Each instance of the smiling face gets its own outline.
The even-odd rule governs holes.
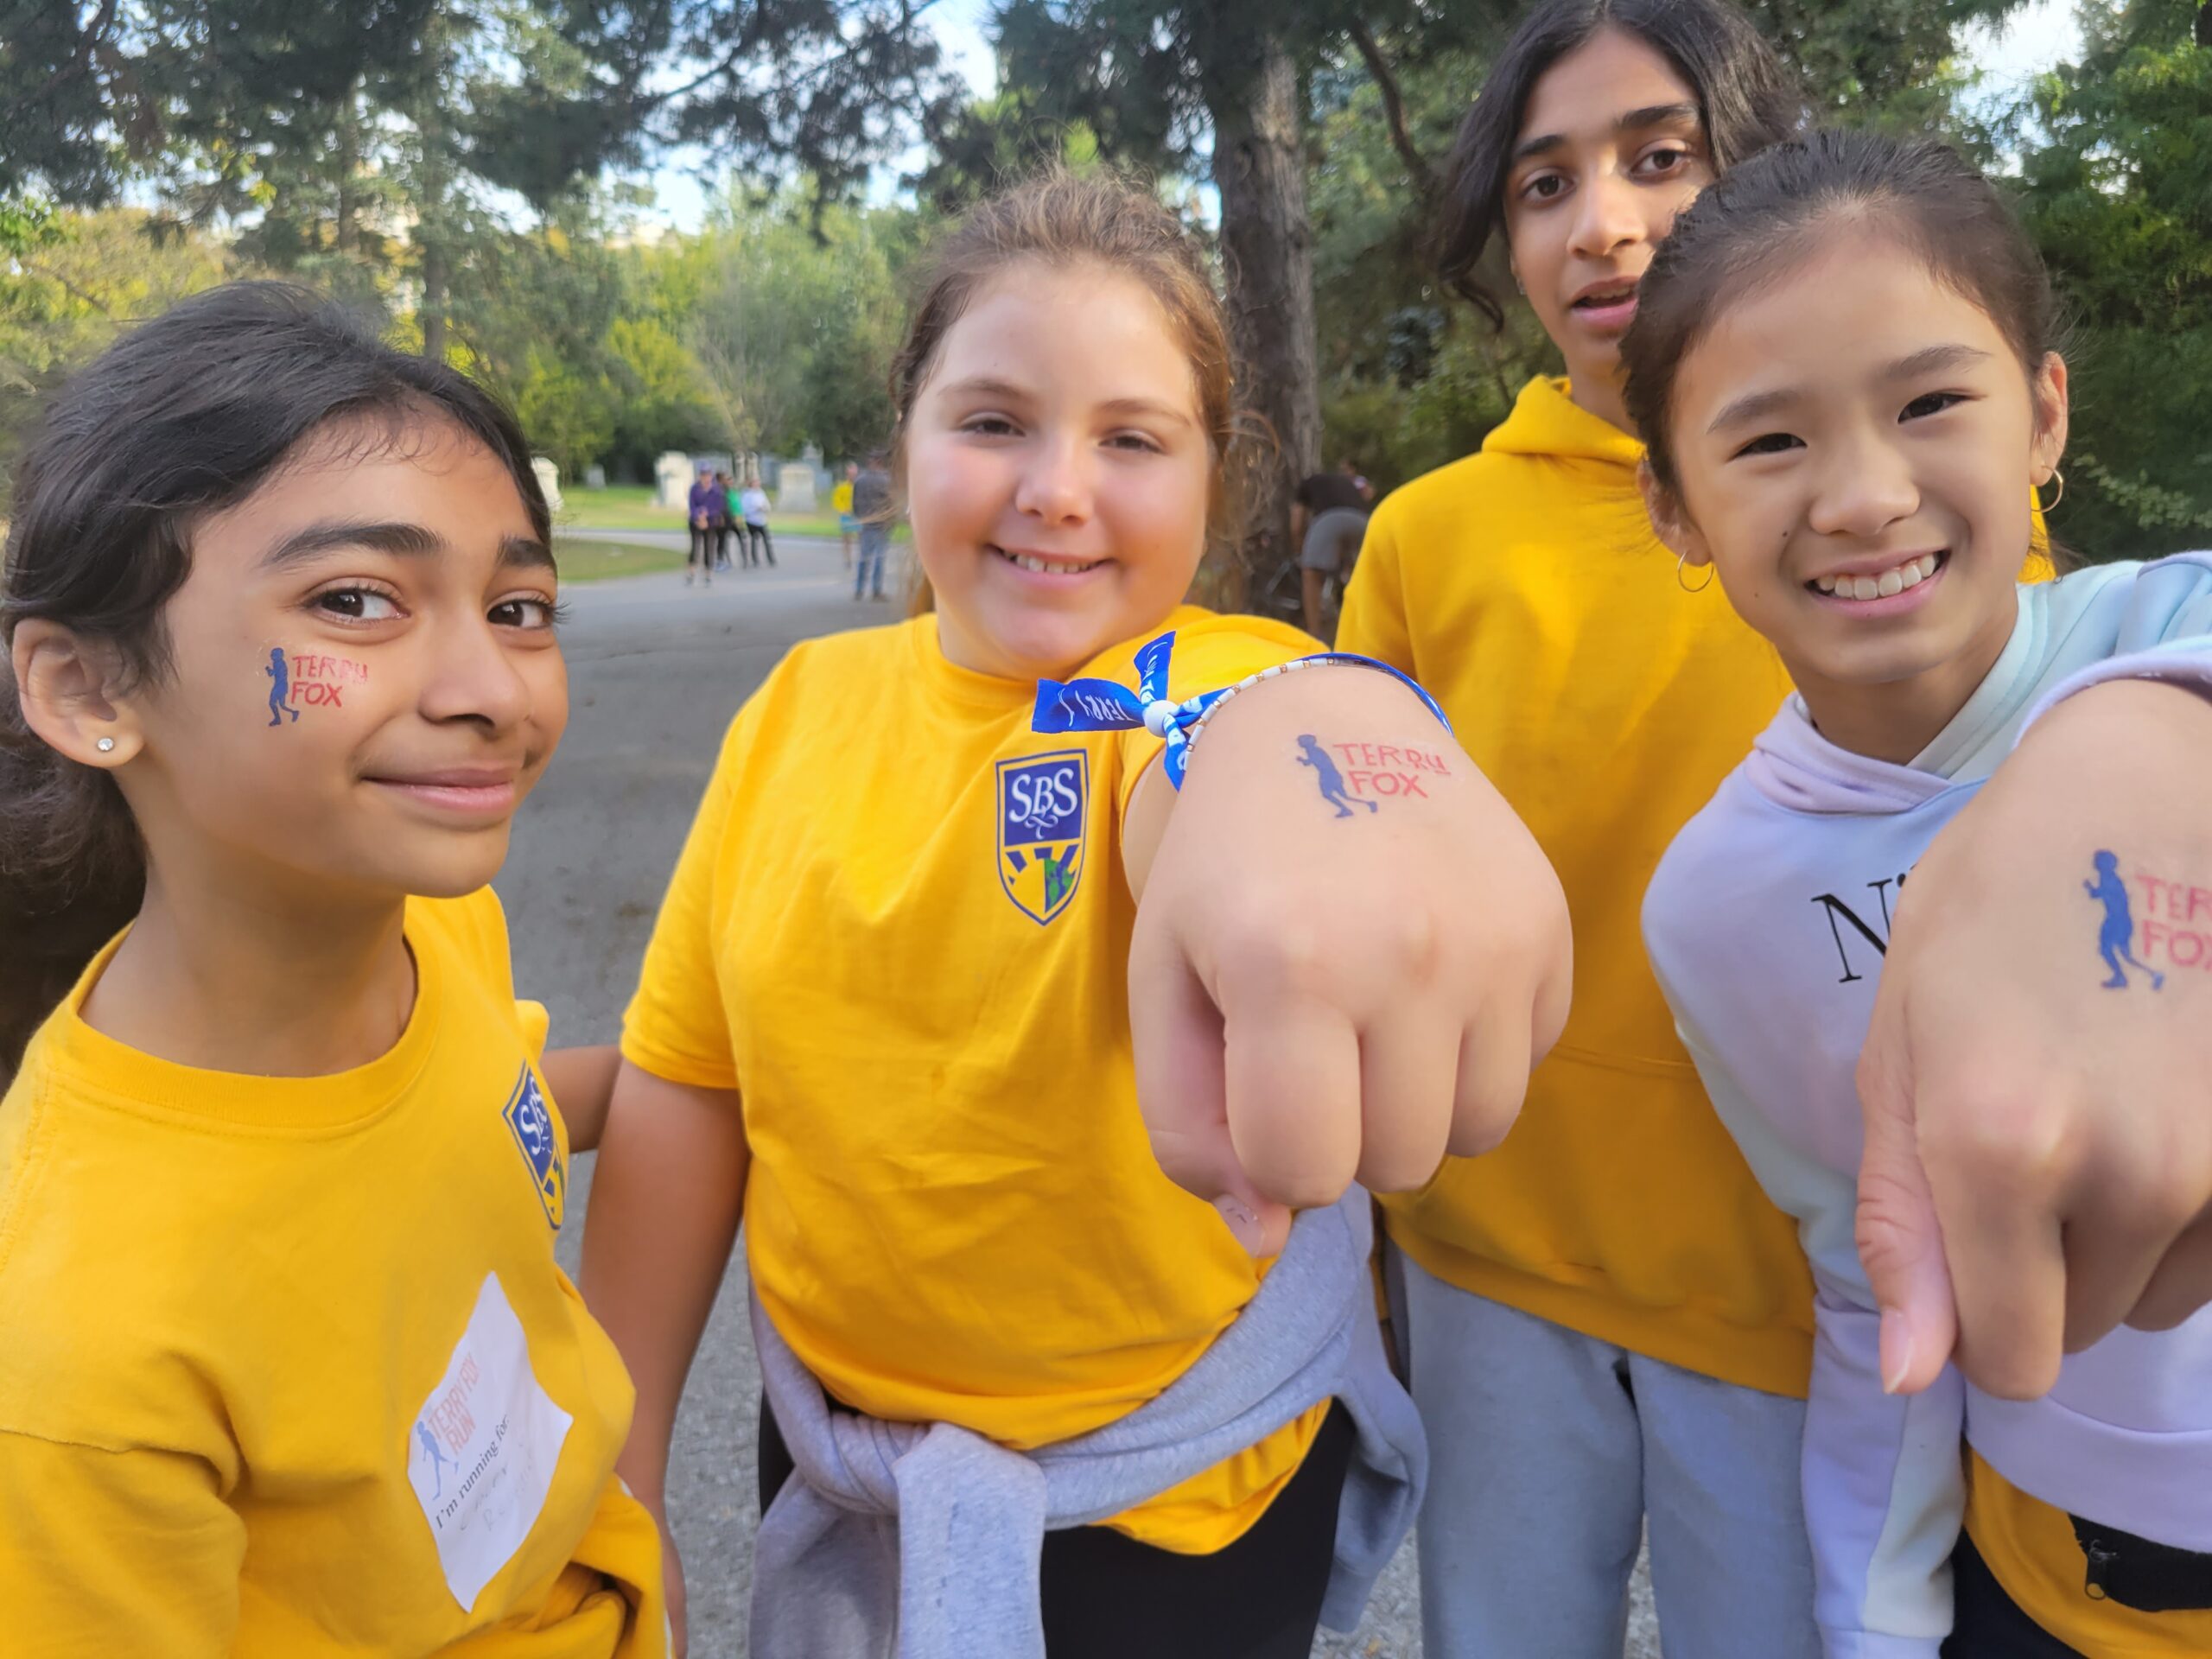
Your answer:
[[[542,772],[566,724],[566,672],[552,632],[555,571],[506,468],[474,439],[429,415],[397,434],[350,425],[315,434],[247,498],[193,527],[190,575],[162,614],[171,648],[170,671],[124,699],[133,753],[117,774],[158,867],[231,874],[256,893],[454,896],[483,886],[503,862],[512,812]]]
[[[978,672],[1025,681],[1060,675],[1164,620],[1185,594],[1203,550],[1215,461],[1190,359],[1166,310],[1142,283],[1092,262],[1062,267],[1024,260],[987,283],[945,335],[906,425],[904,461],[915,550],[934,594],[943,648],[951,662]]]
[[[1876,226],[1854,219],[1821,234],[1802,258],[1764,286],[1725,300],[1717,320],[1681,362],[1668,423],[1681,494],[1654,507],[1663,534],[1688,560],[1713,563],[1732,607],[1777,646],[1823,732],[1848,748],[1909,760],[1956,714],[2001,653],[2017,619],[2015,585],[2031,541],[2031,487],[2050,478],[2065,440],[2065,367],[2053,354],[2030,373],[1987,312],[1935,277],[1922,259]]]
[[[1627,425],[1620,404],[1620,339],[1636,316],[1635,287],[1676,215],[1714,175],[1694,91],[1659,52],[1628,34],[1605,29],[1553,65],[1532,87],[1504,181],[1503,213],[1515,273],[1545,330],[1566,359],[1575,402],[1619,427]]]

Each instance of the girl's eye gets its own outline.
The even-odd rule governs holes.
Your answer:
[[[1803,447],[1802,440],[1788,433],[1775,432],[1762,435],[1740,448],[1736,453],[1735,458],[1783,453],[1791,448]]]
[[[1130,431],[1114,435],[1108,442],[1114,447],[1135,453],[1155,454],[1161,453],[1161,445],[1145,435]]]
[[[980,435],[996,436],[1013,435],[1016,429],[1013,423],[1003,416],[994,415],[985,415],[972,417],[963,423],[961,429],[963,432]]]
[[[1685,147],[1669,146],[1650,151],[1640,160],[1639,166],[1645,170],[1664,176],[1681,169],[1692,158],[1692,152]]]
[[[1953,391],[1939,391],[1923,395],[1908,404],[1900,415],[1900,421],[1921,418],[1936,414],[1967,400],[1965,394]]]
[[[526,631],[543,631],[552,629],[564,619],[565,609],[556,602],[538,595],[519,595],[498,602],[487,613],[488,618],[495,626]]]
[[[358,587],[327,590],[314,596],[309,604],[323,614],[349,620],[376,621],[395,619],[401,613],[397,601],[390,595],[375,589]]]
[[[1555,173],[1543,173],[1525,181],[1521,189],[1522,198],[1541,202],[1554,200],[1565,191],[1567,181],[1563,176]]]

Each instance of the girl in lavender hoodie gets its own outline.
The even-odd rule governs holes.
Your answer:
[[[1802,1468],[1823,1640],[1831,1659],[2200,1655],[2212,1650],[2212,1310],[2158,1333],[2124,1328],[2069,1357],[2047,1396],[2019,1402],[1981,1393],[1948,1368],[1923,1393],[1897,1392],[1910,1354],[1875,1310],[1853,1230],[1861,1130],[1859,1065],[1889,934],[1916,861],[2052,705],[2088,690],[2121,744],[2139,701],[2212,695],[2212,553],[2085,569],[2043,587],[2016,586],[2037,490],[2056,480],[2067,429],[2066,365],[2054,350],[2051,293],[2037,257],[1993,188],[1947,149],[1825,135],[1773,149],[1732,170],[1682,216],[1645,277],[1625,353],[1628,410],[1649,443],[1644,488],[1655,524],[1686,571],[1707,567],[1739,615],[1775,645],[1798,689],[1747,758],[1672,845],[1647,893],[1643,928],[1656,972],[1716,1106],[1775,1202],[1797,1217],[1818,1287],[1816,1351]],[[2212,840],[2142,845],[2092,834],[2046,906],[2078,933],[2079,976],[2068,1002],[2038,1012],[2046,1057],[2095,1027],[2212,1029]],[[1986,1087],[2000,1121],[2006,1082],[2038,1066],[2037,1053],[1991,1054]]]

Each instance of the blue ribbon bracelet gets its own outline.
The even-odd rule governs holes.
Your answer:
[[[1174,637],[1173,630],[1148,642],[1134,658],[1139,682],[1134,689],[1103,678],[1078,678],[1065,683],[1045,679],[1039,683],[1031,729],[1039,734],[1143,729],[1165,741],[1164,767],[1173,786],[1181,789],[1191,749],[1198,732],[1218,705],[1245,689],[1287,672],[1325,664],[1349,664],[1385,673],[1411,689],[1448,732],[1451,721],[1433,697],[1414,680],[1388,663],[1355,653],[1333,652],[1313,654],[1267,668],[1234,685],[1201,693],[1179,702],[1167,697],[1169,668]]]

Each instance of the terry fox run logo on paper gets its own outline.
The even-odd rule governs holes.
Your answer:
[[[429,1526],[448,1586],[465,1612],[519,1549],[543,1510],[571,1420],[539,1386],[531,1370],[525,1335],[494,1274],[486,1276],[467,1325],[442,1376],[415,1418],[408,1447],[408,1477]]]
[[[1017,907],[1040,925],[1051,922],[1071,901],[1081,877],[1088,802],[1088,754],[1083,750],[1068,750],[997,762],[998,870],[1004,890]]]

